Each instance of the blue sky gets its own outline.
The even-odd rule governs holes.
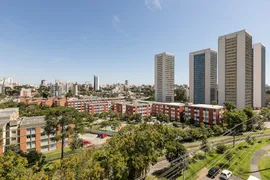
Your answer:
[[[180,84],[188,83],[188,64],[189,52],[207,48],[217,49],[218,36],[244,29],[248,30],[253,35],[253,42],[261,42],[268,48],[270,44],[270,25],[269,21],[270,13],[270,0],[228,0],[224,1],[216,0],[107,0],[82,0],[78,1],[68,0],[49,0],[45,1],[37,0],[20,1],[0,0],[0,77],[9,76],[22,83],[38,84],[42,78],[51,81],[55,79],[83,82],[88,81],[93,82],[93,75],[100,76],[100,83],[104,84],[116,82],[123,82],[127,78],[131,84],[154,84],[154,55],[165,51],[175,54],[176,58],[175,67],[175,83]],[[267,73],[266,82],[270,84],[269,74],[270,66],[267,60],[266,69]],[[267,59],[269,53],[267,49]]]

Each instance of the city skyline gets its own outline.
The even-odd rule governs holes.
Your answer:
[[[175,84],[188,84],[189,75],[189,53],[207,47],[218,51],[218,39],[220,35],[244,29],[248,30],[254,38],[253,43],[262,42],[267,48],[270,43],[270,39],[267,35],[270,27],[261,17],[268,17],[270,2],[262,0],[254,2],[244,3],[232,0],[224,2],[209,1],[205,3],[196,1],[198,6],[194,7],[195,1],[185,2],[180,2],[175,0],[168,2],[163,0],[151,1],[138,1],[132,0],[128,2],[121,0],[116,6],[114,2],[101,1],[97,2],[83,2],[75,4],[62,1],[51,3],[42,3],[33,1],[28,3],[7,1],[1,2],[0,11],[0,31],[2,35],[0,39],[0,60],[3,64],[0,68],[0,77],[12,77],[23,84],[39,84],[41,79],[45,79],[49,82],[59,79],[69,82],[80,82],[91,81],[94,74],[99,74],[101,84],[108,84],[116,82],[123,82],[127,79],[133,84],[154,84],[153,55],[162,52],[170,52],[175,54]],[[266,77],[270,74],[269,67],[267,62],[268,52],[266,50]],[[104,5],[111,7],[105,13],[103,9]],[[229,8],[233,19],[225,13]],[[247,14],[246,10],[252,10],[253,14]],[[270,83],[270,79],[266,78],[266,85]],[[81,13],[76,13],[79,8]],[[126,11],[121,11],[125,7]],[[157,43],[158,38],[161,43]],[[203,28],[194,28],[198,26]],[[210,21],[203,20],[210,19]]]

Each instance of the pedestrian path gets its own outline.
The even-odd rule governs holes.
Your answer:
[[[268,145],[264,147],[254,153],[250,164],[250,169],[251,175],[256,177],[260,179],[261,179],[261,177],[259,167],[259,161],[260,159],[265,153],[266,152],[269,150],[270,150],[270,145]]]

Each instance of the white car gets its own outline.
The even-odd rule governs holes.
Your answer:
[[[232,176],[232,172],[227,170],[223,170],[221,173],[220,178],[221,179],[227,180]]]

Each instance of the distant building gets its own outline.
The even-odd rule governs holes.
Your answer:
[[[256,108],[260,108],[265,106],[265,85],[266,87],[265,80],[265,55],[265,47],[263,44],[259,43],[255,44],[253,44],[253,107]]]
[[[100,89],[99,78],[100,77],[94,76],[94,91],[98,91]]]
[[[73,91],[72,92],[73,96],[78,96],[79,95],[78,88],[78,84],[76,83],[74,84],[73,85]]]
[[[222,36],[219,37],[218,42],[218,101],[221,106],[225,102],[229,102],[235,105],[238,109],[242,109],[246,107],[253,107],[253,68],[252,45],[252,37],[246,30],[242,30],[237,32]]]
[[[47,86],[47,84],[46,80],[41,80],[41,86]]]
[[[189,94],[190,102],[194,103],[195,104],[211,104],[211,102],[216,101],[217,101],[217,91],[216,87],[217,81],[217,52],[213,50],[209,49],[204,49],[206,50],[202,50],[190,53],[189,58],[189,88],[190,92]]]
[[[32,89],[28,88],[30,89],[22,88],[20,92],[20,97],[32,97]]]
[[[174,100],[174,66],[175,56],[172,54],[168,53],[164,52],[166,53],[162,53],[155,56],[155,100],[159,102],[173,102]]]
[[[125,80],[125,85],[128,86],[129,84],[128,80]]]
[[[111,108],[111,104],[110,102],[98,103],[99,102],[95,103],[86,103],[88,102],[84,103],[84,112],[87,112],[93,115],[96,114],[100,114],[100,113],[109,111]]]

